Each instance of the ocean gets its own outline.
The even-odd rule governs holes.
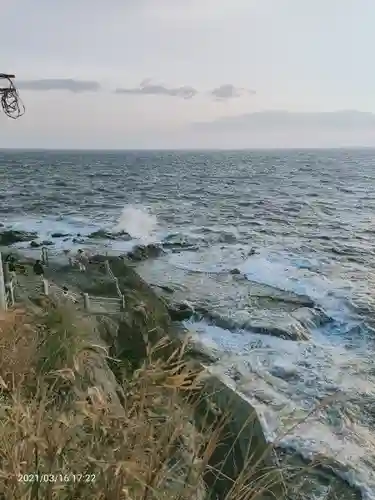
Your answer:
[[[175,248],[159,258],[139,264],[139,271],[149,282],[171,284],[180,298],[204,307],[227,321],[229,329],[204,319],[185,322],[195,338],[218,357],[214,369],[232,379],[236,386],[257,408],[269,439],[279,439],[281,446],[296,450],[305,457],[325,456],[336,473],[360,490],[364,499],[375,499],[375,275],[374,259],[375,249],[375,150],[167,151],[86,152],[82,151],[0,151],[0,221],[4,227],[38,232],[41,239],[50,239],[53,231],[71,235],[55,240],[51,253],[76,246],[71,239],[79,233],[79,246],[93,247],[93,241],[82,242],[88,234],[98,229],[127,231],[134,238],[130,241],[104,240],[95,242],[95,249],[117,254],[129,250],[134,243],[169,242]],[[257,285],[309,296],[330,319],[321,325],[312,325],[306,341],[287,340],[244,328],[243,314],[251,314],[251,296]],[[294,427],[294,420],[309,413],[309,417]],[[230,273],[235,267],[245,279],[240,279]],[[27,250],[29,243],[16,245]],[[321,404],[327,397],[331,398],[328,405]]]

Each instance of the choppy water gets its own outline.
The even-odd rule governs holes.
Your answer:
[[[306,455],[321,453],[330,457],[337,471],[361,489],[364,498],[375,499],[375,389],[374,270],[375,230],[375,150],[216,152],[0,152],[0,223],[28,230],[36,229],[44,239],[53,231],[86,234],[95,229],[121,227],[140,239],[184,238],[191,246],[191,251],[169,254],[155,262],[142,264],[139,271],[150,280],[168,281],[180,286],[181,294],[194,302],[204,302],[222,313],[236,314],[243,307],[248,287],[239,281],[219,278],[236,266],[252,280],[310,296],[333,318],[325,327],[311,331],[311,341],[293,342],[245,331],[230,332],[201,322],[189,326],[221,357],[215,369],[231,374],[235,369],[238,387],[258,406],[270,436],[276,436],[290,421],[287,411],[309,411],[327,395],[341,396],[326,409],[321,408],[283,439],[283,444],[300,450]],[[103,241],[107,248],[119,251],[129,248],[129,243]],[[56,246],[72,246],[70,239]],[[253,246],[258,253],[246,257]]]

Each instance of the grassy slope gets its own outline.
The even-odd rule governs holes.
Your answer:
[[[0,317],[0,497],[4,499],[78,499],[82,498],[105,499],[205,499],[203,478],[211,455],[217,445],[218,427],[207,427],[199,433],[192,424],[192,407],[181,395],[197,383],[197,377],[181,360],[181,353],[177,352],[166,362],[161,362],[153,349],[144,364],[132,374],[122,371],[123,411],[119,413],[103,392],[85,380],[87,364],[93,351],[101,348],[90,345],[90,324],[69,309],[49,307],[45,309],[31,307],[27,309],[8,312]],[[226,498],[263,498],[264,487],[257,488],[249,479],[251,470],[239,471],[238,479]]]

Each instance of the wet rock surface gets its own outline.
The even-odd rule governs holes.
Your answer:
[[[132,239],[131,235],[125,231],[113,232],[102,229],[101,229],[91,233],[86,237],[89,239],[93,239],[114,240],[119,240],[128,241]]]
[[[12,230],[4,230],[0,232],[0,244],[5,246],[10,245],[21,242],[26,242],[37,238],[38,236],[36,232],[31,232]]]
[[[198,308],[203,318],[211,324],[227,330],[235,332],[239,330],[245,330],[250,332],[273,336],[283,339],[298,341],[311,339],[308,329],[297,319],[286,312],[263,310],[253,311],[237,311],[231,315],[227,315],[211,312],[203,308]]]
[[[66,238],[71,236],[71,234],[58,232],[55,232],[51,234],[51,238]]]
[[[204,320],[210,324],[235,332],[240,330],[272,336],[293,341],[305,341],[311,338],[311,330],[332,320],[315,303],[311,298],[305,295],[301,295],[253,282],[244,277],[238,268],[218,273],[208,273],[191,271],[177,268],[173,268],[173,280],[169,269],[169,264],[162,259],[156,261],[161,273],[156,274],[155,267],[151,268],[147,262],[137,264],[137,269],[149,281],[156,282],[162,293],[164,286],[174,290],[171,296],[164,295],[168,302],[182,303],[185,299],[192,304],[194,311],[193,320]]]
[[[194,311],[193,307],[189,304],[185,303],[171,303],[169,304],[168,305],[168,311],[173,322],[174,321],[184,321],[189,319],[193,316],[194,312]]]
[[[191,251],[198,251],[199,247],[196,242],[191,240],[185,236],[180,234],[171,234],[166,237],[162,242],[162,247],[167,250],[174,252]]]
[[[129,252],[126,255],[127,258],[132,261],[137,261],[137,262],[149,259],[150,258],[154,258],[158,257],[164,253],[164,252],[161,246],[156,244],[149,244],[147,245],[140,245],[136,246]]]
[[[46,246],[53,246],[54,244],[54,242],[48,240],[40,241],[36,241],[34,240],[30,242],[30,247],[33,248],[40,248]]]

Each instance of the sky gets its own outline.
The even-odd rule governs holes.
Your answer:
[[[249,148],[375,146],[375,73],[371,48],[375,47],[375,0],[125,0],[63,0],[18,0],[1,6],[3,48],[0,59],[0,72],[16,74],[15,82],[26,108],[26,114],[17,120],[10,120],[0,110],[0,148],[142,149],[165,148]]]

